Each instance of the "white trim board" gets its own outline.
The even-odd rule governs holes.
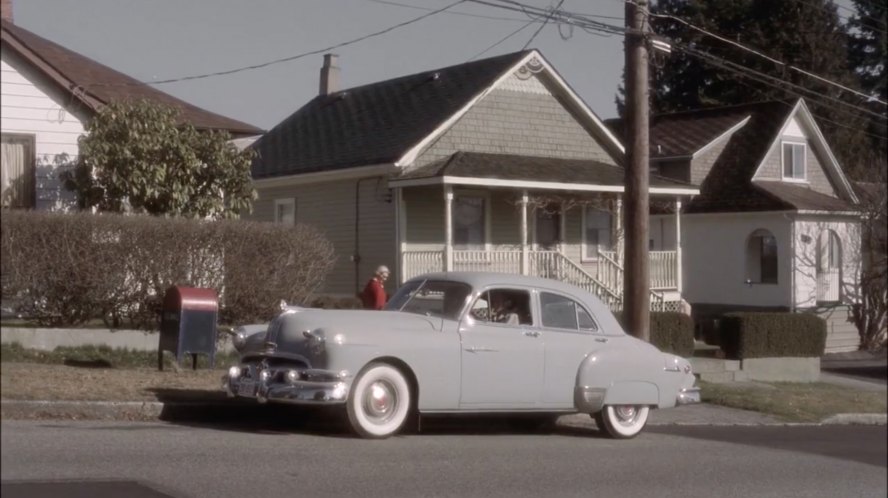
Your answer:
[[[299,173],[283,176],[278,176],[267,178],[253,179],[253,183],[256,188],[264,188],[301,185],[333,181],[357,179],[367,177],[386,175],[397,170],[392,164],[381,164],[383,165],[362,166],[338,170],[307,173]]]
[[[438,185],[465,185],[489,187],[501,187],[519,189],[542,190],[556,190],[594,192],[625,192],[624,186],[583,184],[552,182],[544,182],[521,180],[508,180],[466,177],[446,176],[398,180],[390,180],[390,187],[404,187]],[[669,187],[649,187],[649,194],[699,195],[699,189],[695,188]]]

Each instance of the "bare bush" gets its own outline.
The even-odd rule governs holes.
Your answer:
[[[54,326],[79,324],[100,317],[112,328],[124,325],[147,329],[156,328],[158,313],[166,290],[173,285],[213,288],[220,293],[221,317],[227,324],[269,320],[281,299],[291,302],[306,302],[323,282],[334,261],[332,245],[316,230],[308,226],[287,227],[282,225],[240,221],[203,221],[145,216],[74,214],[9,211],[2,218],[3,296],[16,295],[16,310],[41,324]]]

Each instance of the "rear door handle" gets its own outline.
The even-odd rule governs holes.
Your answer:
[[[596,343],[597,342],[604,343],[608,342],[608,339],[606,338],[595,338]]]
[[[535,330],[525,330],[524,333],[525,336],[532,337],[538,337],[540,336],[540,332]]]

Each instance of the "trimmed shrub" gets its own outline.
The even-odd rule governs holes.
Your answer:
[[[726,314],[720,321],[721,346],[728,358],[735,359],[778,357],[820,357],[824,353],[826,337],[826,322],[818,316],[805,313],[779,313],[743,312]]]
[[[690,316],[677,312],[651,312],[651,343],[663,351],[675,354],[682,357],[688,357],[693,356],[694,348],[694,321]]]
[[[3,296],[15,296],[16,310],[42,325],[71,326],[102,317],[110,327],[156,328],[163,296],[170,285],[215,288],[220,294],[220,318],[223,323],[251,323],[267,321],[278,312],[281,298],[291,302],[307,302],[326,277],[334,262],[333,245],[313,227],[231,220],[210,221],[130,215],[34,212],[11,210],[3,213],[0,238]]]
[[[693,355],[694,349],[694,322],[690,316],[677,312],[650,312],[650,342],[660,350],[683,357],[689,357]],[[622,313],[616,313],[615,317],[625,330],[625,321]]]

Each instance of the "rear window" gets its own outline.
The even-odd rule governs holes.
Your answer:
[[[591,332],[597,331],[598,327],[593,318],[584,307],[572,299],[559,295],[546,292],[542,292],[540,296],[541,314],[541,318],[543,326],[549,328],[556,328],[572,330],[579,330]]]

